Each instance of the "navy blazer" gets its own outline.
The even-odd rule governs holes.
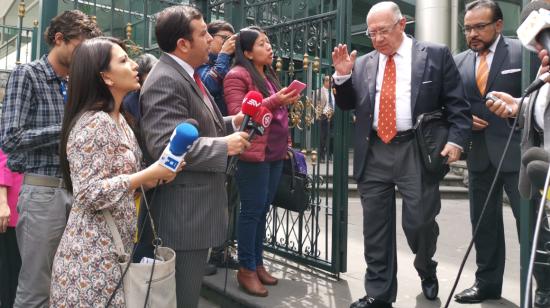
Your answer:
[[[502,155],[510,130],[510,126],[507,120],[501,118],[489,111],[485,104],[486,99],[480,93],[476,83],[475,70],[475,51],[467,50],[455,56],[455,60],[463,81],[467,100],[471,104],[472,114],[490,123],[484,130],[472,132],[472,143],[468,160],[469,170],[480,172],[486,170],[489,164],[496,168]],[[487,93],[494,91],[506,92],[515,97],[521,97],[522,48],[519,40],[502,36],[496,47],[487,82]],[[502,172],[518,172],[520,167],[520,146],[521,134],[520,130],[516,130],[513,136],[502,167]]]
[[[469,103],[464,100],[464,91],[458,71],[448,48],[442,45],[418,41],[413,38],[412,57],[411,96],[412,125],[420,114],[440,109],[444,110],[450,125],[448,141],[459,145],[466,149],[471,133],[472,122]],[[376,79],[378,68],[379,52],[375,50],[358,58],[355,63],[351,78],[341,85],[336,87],[335,103],[342,109],[346,110],[355,109],[356,117],[356,130],[354,144],[354,178],[358,181],[362,180],[370,139],[375,109]]]

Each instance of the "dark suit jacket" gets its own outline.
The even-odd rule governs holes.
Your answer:
[[[444,108],[450,127],[448,141],[455,143],[465,148],[469,140],[472,123],[469,104],[464,100],[464,92],[458,72],[449,49],[442,45],[413,40],[412,56],[411,101],[412,119],[414,123],[420,114]],[[356,115],[354,161],[354,176],[357,181],[362,180],[369,144],[375,109],[376,79],[378,67],[379,53],[375,50],[357,59],[350,79],[340,86],[336,86],[335,100],[337,105],[344,110],[355,109]]]
[[[466,94],[466,100],[470,103],[473,114],[489,122],[488,127],[481,131],[472,131],[472,142],[467,162],[470,170],[480,172],[485,170],[490,164],[496,168],[498,164],[508,137],[510,126],[508,122],[489,111],[485,104],[486,99],[481,95],[476,84],[475,67],[475,52],[468,50],[455,56],[455,60],[463,82]],[[506,92],[515,97],[521,97],[521,84],[522,50],[520,41],[502,36],[496,47],[487,82],[487,93],[494,91]],[[521,134],[518,129],[514,134],[502,167],[502,172],[518,172],[520,167],[520,144]]]
[[[159,188],[152,205],[153,216],[158,224],[159,234],[164,244],[177,250],[196,250],[217,246],[225,240],[228,220],[226,191],[225,186],[225,172],[227,161],[227,144],[221,137],[226,135],[227,131],[233,132],[229,118],[224,119],[210,95],[211,108],[202,100],[202,94],[196,83],[178,63],[167,54],[163,54],[149,74],[141,91],[140,101],[142,109],[141,130],[149,163],[156,161],[164,150],[175,127],[180,123],[190,118],[198,120],[200,137],[193,145],[185,156],[186,165],[183,171],[177,175],[174,181]]]

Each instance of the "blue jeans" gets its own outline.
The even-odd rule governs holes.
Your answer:
[[[255,271],[257,265],[263,265],[263,241],[265,237],[266,216],[277,189],[282,171],[283,161],[279,160],[271,162],[249,162],[239,161],[236,174],[237,182],[240,194],[241,203],[241,207],[238,220],[238,257],[240,265],[249,270]]]

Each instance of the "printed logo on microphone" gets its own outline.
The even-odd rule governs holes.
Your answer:
[[[252,105],[252,106],[256,107],[260,107],[261,105],[262,104],[254,99],[248,99],[246,102],[246,104]]]
[[[270,124],[272,120],[272,115],[271,113],[267,113],[265,114],[264,114],[261,120],[262,122],[262,126],[265,127],[269,127]]]

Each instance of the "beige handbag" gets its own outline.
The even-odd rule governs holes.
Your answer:
[[[176,255],[174,250],[168,247],[155,246],[156,254],[155,261],[148,264],[140,263],[130,263],[129,267],[127,262],[131,261],[130,255],[125,253],[123,243],[110,211],[103,209],[103,213],[114,240],[123,276],[123,285],[126,307],[131,308],[147,307],[152,308],[177,308],[176,293],[175,268]],[[119,286],[118,285],[113,294],[115,293]],[[149,280],[151,282],[149,290]]]

